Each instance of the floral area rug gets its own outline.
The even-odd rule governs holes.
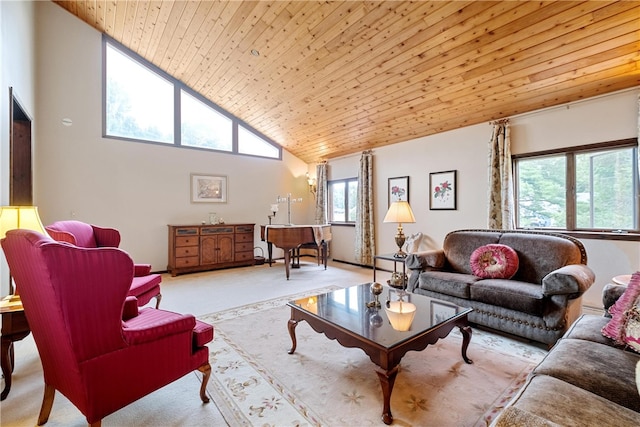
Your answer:
[[[212,370],[208,390],[229,426],[381,426],[382,393],[375,365],[361,349],[346,348],[316,332],[303,321],[296,328],[297,348],[293,356],[286,353],[292,347],[287,325],[291,310],[285,305],[287,301],[330,291],[336,287],[245,306],[204,316],[200,319],[215,326],[215,339],[209,345]],[[446,338],[420,352],[409,351],[402,360],[391,398],[391,409],[396,426],[487,426],[518,390],[531,370],[546,354],[545,350],[529,344],[475,328],[467,354],[475,363],[466,365],[461,356],[461,334],[456,329]]]

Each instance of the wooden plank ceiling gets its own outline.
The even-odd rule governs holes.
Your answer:
[[[484,122],[640,85],[640,2],[632,1],[175,1],[141,1],[87,0],[54,2],[127,47],[273,139],[302,160],[311,163],[474,124]]]

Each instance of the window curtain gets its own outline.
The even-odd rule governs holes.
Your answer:
[[[371,149],[362,153],[358,177],[358,196],[356,209],[355,242],[355,253],[356,261],[362,265],[373,266],[373,258],[375,251],[373,199],[373,154]]]
[[[488,229],[515,229],[514,206],[513,177],[510,144],[510,131],[508,119],[503,119],[492,123],[493,127],[493,133],[489,145],[489,162]]]
[[[639,178],[640,176],[640,93],[637,100],[638,104],[638,122],[637,124],[638,130],[637,134],[638,142],[637,154],[638,158],[638,166]]]
[[[316,199],[315,220],[316,224],[327,224],[327,166],[326,162],[316,165],[316,183],[317,187],[316,192]]]

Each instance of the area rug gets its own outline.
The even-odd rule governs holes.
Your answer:
[[[245,306],[200,317],[204,321],[215,325],[215,339],[209,344],[212,376],[207,389],[229,426],[381,426],[382,392],[374,365],[362,350],[344,347],[316,332],[303,321],[296,327],[297,349],[292,356],[286,352],[292,347],[287,325],[290,314],[286,301],[329,291],[335,288],[326,288],[311,292]],[[530,344],[480,330],[475,329],[467,354],[475,363],[466,365],[461,356],[461,335],[456,329],[446,338],[420,352],[411,351],[403,357],[391,399],[391,407],[395,425],[410,426],[486,426],[493,420],[524,382],[529,372],[546,354],[545,350]]]

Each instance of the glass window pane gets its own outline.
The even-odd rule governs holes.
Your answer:
[[[329,220],[339,222],[346,222],[345,207],[345,195],[346,183],[343,181],[339,182],[330,184],[329,189]]]
[[[518,172],[518,215],[517,222],[520,228],[566,228],[566,159],[565,155],[519,159],[517,164]]]
[[[232,120],[218,112],[184,91],[181,91],[181,144],[187,146],[200,147],[231,152],[233,148],[232,133]]]
[[[159,142],[174,143],[174,118],[173,85],[169,82],[111,46],[107,43],[106,86],[106,135],[115,136]]]
[[[578,228],[613,229],[634,229],[634,221],[634,191],[633,148],[624,148],[614,150],[589,152],[576,155],[576,216]]]
[[[348,212],[348,221],[352,222],[356,221],[357,197],[358,193],[358,180],[352,180],[348,182],[348,203],[349,207]]]
[[[273,158],[280,158],[280,151],[278,147],[276,147],[243,127],[239,125],[238,130],[238,149],[239,153],[248,154]]]

